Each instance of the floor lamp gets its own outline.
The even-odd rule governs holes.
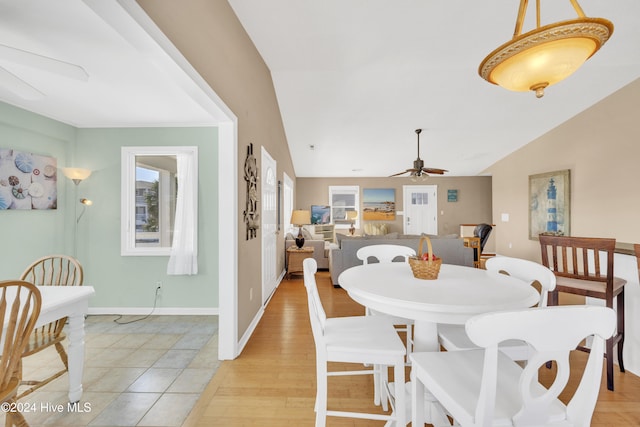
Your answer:
[[[78,217],[77,208],[78,204],[77,188],[80,183],[91,175],[91,170],[82,168],[63,168],[63,172],[65,176],[73,181],[75,185],[74,192],[74,243],[73,254],[74,258],[77,257],[77,247],[78,223],[83,214],[87,206],[93,203],[89,200],[84,198],[80,199],[80,202],[83,206],[83,212]]]

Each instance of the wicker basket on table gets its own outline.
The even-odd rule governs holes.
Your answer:
[[[432,280],[437,279],[442,261],[442,259],[434,256],[431,242],[428,236],[422,236],[419,243],[419,250],[417,256],[409,257],[409,263],[415,278],[421,279]],[[423,260],[423,244],[426,242],[427,248],[427,260]]]

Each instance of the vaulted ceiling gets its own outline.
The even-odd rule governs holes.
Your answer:
[[[580,2],[587,16],[607,18],[615,24],[614,36],[578,72],[565,81],[547,89],[545,97],[538,99],[531,93],[513,93],[487,83],[478,76],[477,69],[484,56],[512,37],[518,3],[514,0],[458,1],[378,0],[228,0],[271,71],[281,113],[296,172],[299,177],[387,176],[410,167],[416,156],[416,129],[421,127],[421,155],[427,166],[448,169],[450,176],[474,175],[634,80],[640,77],[640,3],[636,0],[584,0]],[[13,79],[0,72],[0,100],[78,127],[151,126],[205,126],[217,123],[217,111],[195,83],[184,76],[184,65],[173,62],[130,17],[137,4],[132,0],[107,1],[101,0],[0,0],[0,44],[83,67],[89,78],[84,81],[57,75],[39,67],[13,61],[0,49],[0,66],[42,93],[38,99],[24,99],[11,90]],[[576,16],[568,0],[542,1],[543,24]],[[532,29],[533,10],[529,12],[525,30]]]
[[[334,0],[312,1],[288,0],[228,0],[271,71],[297,176],[387,176],[410,167],[416,156],[415,128],[421,128],[421,156],[427,166],[448,169],[451,175],[475,175],[506,155],[552,129],[640,76],[640,3],[636,0],[579,0],[586,16],[608,18],[616,26],[613,35],[600,51],[569,79],[547,89],[544,98],[538,99],[531,93],[514,93],[490,84],[478,77],[477,68],[486,55],[513,36],[518,4],[517,0],[447,1],[410,0]],[[542,24],[578,17],[568,0],[541,0]],[[535,2],[530,2],[524,31],[535,28]]]

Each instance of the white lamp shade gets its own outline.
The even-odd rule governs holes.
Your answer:
[[[63,172],[66,177],[73,180],[83,180],[87,178],[91,175],[91,170],[82,168],[63,168]]]
[[[290,223],[296,226],[300,226],[310,224],[311,222],[311,215],[309,210],[293,210],[291,218]]]

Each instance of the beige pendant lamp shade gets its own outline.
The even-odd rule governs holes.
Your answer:
[[[609,38],[613,31],[613,24],[605,18],[587,18],[576,0],[569,0],[578,15],[577,19],[563,21],[540,27],[540,0],[536,0],[536,29],[523,34],[521,32],[527,9],[528,0],[521,0],[513,39],[494,50],[480,64],[479,73],[482,78],[492,83],[513,91],[534,91],[538,99],[544,95],[544,89],[567,78],[585,63]]]

